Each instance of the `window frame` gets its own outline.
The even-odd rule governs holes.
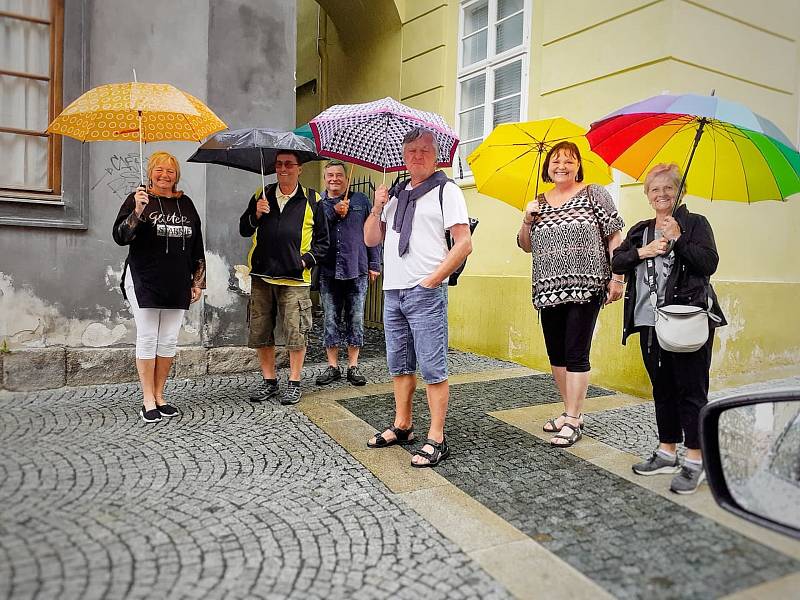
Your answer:
[[[455,129],[461,135],[461,116],[462,112],[461,97],[463,83],[481,74],[485,77],[483,134],[480,139],[485,139],[493,129],[493,104],[500,100],[494,98],[495,80],[495,72],[502,67],[521,59],[520,98],[519,122],[527,113],[529,78],[532,0],[522,0],[522,10],[499,20],[497,18],[497,0],[461,0],[459,6],[458,39],[455,110]],[[484,1],[486,1],[488,13],[486,58],[463,67],[465,9]],[[498,24],[522,13],[522,39],[519,45],[507,49],[500,53],[495,53],[496,45],[496,32]],[[460,157],[461,168],[454,172],[454,178],[465,183],[472,182],[472,174],[466,159],[461,153],[462,147],[460,143],[456,156]]]
[[[45,75],[0,69],[0,75],[48,82],[48,124],[61,112],[63,105],[64,35],[64,0],[49,0],[49,20],[20,13],[0,11],[0,17],[48,26],[49,32],[49,73]],[[4,199],[10,199],[22,201],[39,201],[60,203],[62,196],[62,136],[38,131],[13,128],[0,125],[0,133],[24,136],[47,138],[47,184],[45,188],[26,186],[16,186],[0,181],[0,195]]]
[[[77,140],[60,135],[62,148],[60,164],[62,176],[60,194],[49,195],[26,193],[11,194],[0,190],[0,233],[3,226],[76,230],[87,231],[91,220],[90,197],[89,146]],[[63,49],[63,103],[67,104],[90,88],[89,65],[92,12],[90,0],[61,0],[64,6]]]

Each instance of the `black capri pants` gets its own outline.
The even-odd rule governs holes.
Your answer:
[[[551,366],[556,367],[566,367],[567,372],[588,372],[591,368],[589,359],[593,332],[600,309],[600,303],[597,298],[585,303],[570,302],[541,309],[541,320],[547,352]]]
[[[708,401],[710,370],[715,329],[711,329],[707,343],[695,352],[675,353],[663,350],[659,346],[654,327],[641,327],[640,332],[640,345],[644,364],[652,384],[656,420],[660,443],[679,443],[683,440],[687,449],[700,449],[699,428],[699,412]]]

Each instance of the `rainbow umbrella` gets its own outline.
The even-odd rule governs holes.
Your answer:
[[[740,104],[717,97],[689,94],[655,96],[622,108],[592,124],[587,137],[593,150],[613,166],[641,182],[654,164],[671,162],[682,166],[684,175],[678,194],[686,186],[692,194],[712,200],[751,202],[766,200],[782,200],[800,191],[800,155],[787,137],[775,124]],[[690,168],[689,186],[685,185]]]
[[[586,128],[561,117],[556,117],[529,122],[500,124],[489,135],[467,158],[479,192],[501,200],[521,210],[540,193],[552,188],[554,184],[541,181],[543,162],[548,152],[559,142],[568,141],[576,144],[580,150],[585,182],[606,185],[612,181],[609,167],[598,155],[591,151],[585,137]]]

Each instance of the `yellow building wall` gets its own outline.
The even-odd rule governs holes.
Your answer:
[[[796,144],[800,135],[800,29],[800,0],[767,0],[757,3],[746,0],[532,0],[527,119],[561,115],[586,125],[619,107],[662,92],[707,94],[714,88],[718,96],[741,102],[775,122]],[[713,281],[730,325],[718,331],[712,366],[712,386],[745,379],[757,380],[800,371],[800,325],[793,312],[800,292],[800,196],[784,203],[770,202],[748,205],[688,198],[689,209],[706,215],[714,228],[721,261]],[[462,185],[471,215],[480,220],[467,270],[450,294],[450,340],[454,346],[546,370],[548,365],[537,314],[531,305],[530,258],[516,247],[515,238],[521,215],[516,209],[480,194],[468,181]],[[459,3],[455,0],[410,0],[395,2],[401,19],[399,62],[370,76],[379,81],[399,66],[398,98],[409,105],[441,113],[451,124],[455,124]],[[621,303],[602,311],[592,348],[593,382],[640,395],[649,395],[649,385],[642,366],[636,337],[621,347]],[[628,226],[651,215],[640,185],[619,172],[610,189]],[[336,101],[364,101],[351,95]]]

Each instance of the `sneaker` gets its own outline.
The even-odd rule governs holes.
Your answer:
[[[149,410],[145,410],[144,406],[140,409],[139,414],[143,421],[147,423],[151,423],[158,422],[162,420],[161,412],[156,408]]]
[[[352,385],[357,386],[361,386],[366,385],[367,381],[366,377],[361,374],[358,366],[352,366],[347,369],[347,379]]]
[[[299,385],[293,385],[289,384],[284,390],[280,398],[280,403],[283,405],[292,405],[297,404],[300,400],[302,394],[301,389]]]
[[[663,457],[658,451],[654,451],[650,458],[643,462],[632,465],[633,472],[639,475],[673,474],[680,472],[680,467],[677,456],[672,460]]]
[[[261,402],[277,396],[279,392],[278,381],[262,379],[258,386],[251,391],[249,398],[251,402]]]
[[[684,465],[680,473],[673,478],[670,486],[670,490],[675,493],[685,495],[691,494],[695,492],[699,486],[705,479],[705,472],[703,468],[691,468]]]
[[[327,385],[333,382],[341,379],[341,372],[338,367],[334,367],[329,365],[316,379],[316,385],[321,385],[319,386]]]
[[[165,404],[160,406],[156,406],[158,411],[162,417],[173,417],[178,415],[179,411],[173,406],[169,404]]]

